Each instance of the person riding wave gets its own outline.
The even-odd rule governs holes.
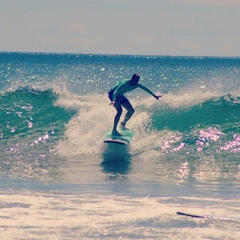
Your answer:
[[[114,123],[113,127],[112,132],[113,135],[120,136],[120,134],[117,130],[117,126],[119,122],[122,112],[122,107],[124,107],[127,111],[127,112],[124,119],[121,123],[122,128],[126,128],[125,126],[128,121],[132,116],[134,112],[134,110],[131,104],[127,98],[124,94],[128,92],[132,91],[137,88],[140,88],[148,93],[154,97],[158,100],[163,96],[161,95],[157,95],[155,94],[141,83],[139,83],[140,77],[139,73],[134,73],[131,79],[132,80],[123,80],[117,84],[108,92],[110,101],[111,101],[110,105],[114,106],[117,112],[114,119]]]

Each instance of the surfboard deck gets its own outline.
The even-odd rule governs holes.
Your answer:
[[[118,132],[122,135],[121,136],[117,136],[113,135],[111,130],[109,131],[105,134],[103,142],[104,141],[106,143],[112,143],[124,145],[128,145],[131,141],[133,136],[133,132],[130,130],[122,130]]]

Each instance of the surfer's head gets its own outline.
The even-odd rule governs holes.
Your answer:
[[[139,81],[140,79],[140,75],[138,73],[134,73],[131,79],[131,81],[132,85],[136,85]]]

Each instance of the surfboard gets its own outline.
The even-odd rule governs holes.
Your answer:
[[[111,130],[109,131],[105,134],[103,142],[104,141],[106,143],[111,143],[124,145],[128,145],[131,141],[133,136],[133,132],[130,130],[122,130],[118,132],[122,135],[118,136],[112,135],[112,131]]]

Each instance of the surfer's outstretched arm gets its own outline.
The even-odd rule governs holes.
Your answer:
[[[164,95],[157,95],[155,94],[149,89],[143,85],[139,83],[138,86],[140,88],[148,93],[154,97],[158,100],[160,99],[158,98],[160,98]]]

